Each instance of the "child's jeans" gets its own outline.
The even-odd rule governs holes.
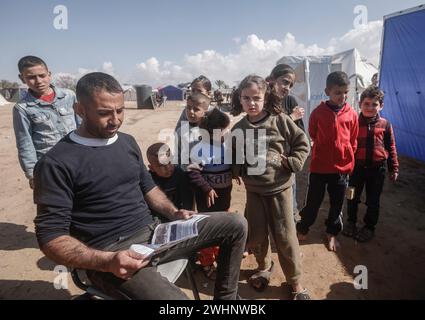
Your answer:
[[[304,235],[308,233],[309,229],[314,223],[323,200],[326,190],[328,191],[330,202],[330,207],[328,217],[325,223],[327,233],[336,236],[342,229],[342,209],[348,182],[348,175],[344,174],[326,174],[310,173],[309,179],[309,183],[306,206],[300,212],[301,219],[296,226],[298,232]]]
[[[367,228],[374,230],[378,221],[380,202],[380,196],[382,192],[386,173],[385,164],[377,167],[373,167],[365,168],[367,167],[356,166],[350,180],[349,185],[355,188],[354,196],[353,200],[347,200],[347,207],[348,223],[357,223],[357,217],[358,205],[361,201],[360,200],[364,186],[366,190],[366,203],[367,209],[363,220]]]

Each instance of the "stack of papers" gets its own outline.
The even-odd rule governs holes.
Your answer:
[[[134,244],[129,249],[145,256],[150,256],[165,250],[180,242],[198,236],[197,222],[209,216],[200,214],[196,214],[187,220],[179,220],[167,223],[160,224],[155,228],[151,244],[146,245],[140,244]]]

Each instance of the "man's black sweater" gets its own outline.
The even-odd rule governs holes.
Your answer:
[[[145,225],[154,222],[151,213],[143,196],[154,188],[155,184],[145,167],[139,147],[132,136],[122,133],[118,133],[118,138],[113,144],[95,147],[75,143],[68,135],[60,141],[36,164],[34,172],[34,201],[37,205],[37,215],[34,221],[36,226],[36,234],[40,246],[62,235],[70,235],[95,248],[102,248],[116,241],[121,237],[129,236]]]

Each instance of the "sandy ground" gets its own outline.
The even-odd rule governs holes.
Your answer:
[[[381,217],[375,238],[371,243],[363,244],[356,243],[351,239],[340,236],[341,249],[336,253],[328,252],[324,244],[324,223],[327,213],[328,204],[327,198],[321,209],[318,220],[310,232],[308,241],[301,246],[305,285],[314,299],[425,299],[425,164],[402,157],[401,162],[401,174],[398,182],[394,185],[387,180],[382,199]],[[0,107],[0,273],[0,299],[71,299],[82,293],[70,280],[68,289],[56,290],[52,284],[57,274],[53,271],[55,264],[44,257],[38,248],[35,237],[33,221],[35,214],[35,207],[32,200],[32,193],[18,163],[12,124],[12,104]],[[165,108],[154,110],[137,110],[131,102],[121,131],[134,135],[144,153],[149,144],[157,141],[160,128],[173,128],[182,108],[181,103],[168,102]],[[240,282],[240,293],[242,297],[253,299],[289,299],[289,289],[280,268],[276,268],[268,289],[262,293],[255,292],[246,284],[247,274],[256,267],[254,256],[250,256],[242,262]],[[353,285],[354,269],[358,265],[367,266],[368,275],[367,290],[356,290]],[[202,299],[211,299],[213,288],[213,282],[207,280],[200,271],[195,274]],[[232,210],[243,213],[245,201],[244,187],[235,185],[232,196]],[[303,172],[298,178],[298,202],[302,203],[306,192],[307,172]],[[183,276],[177,283],[191,296],[187,283]],[[272,256],[278,266],[276,253]]]

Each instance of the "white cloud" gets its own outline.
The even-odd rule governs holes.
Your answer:
[[[232,39],[236,44],[240,44],[241,40],[241,38],[239,37],[235,37]]]
[[[108,61],[107,62],[103,62],[101,69],[101,71],[111,75],[114,76],[114,68],[112,62]],[[82,77],[84,75],[88,73],[94,72],[98,72],[100,70],[97,68],[93,69],[81,67],[79,67],[78,70],[78,77]]]
[[[114,76],[114,68],[112,62],[104,62],[102,68],[104,72],[113,76]]]
[[[78,78],[82,77],[83,76],[88,73],[95,72],[99,71],[96,69],[89,69],[81,67],[79,67],[78,70]]]
[[[96,72],[101,71],[108,74],[114,76],[119,82],[121,78],[120,75],[116,75],[115,72],[115,68],[113,67],[113,63],[109,61],[105,61],[104,63],[103,61],[101,68],[89,68],[79,67],[77,70],[77,74],[73,75],[77,80],[86,74],[93,72]]]
[[[265,77],[275,64],[277,60],[286,55],[321,55],[332,54],[353,48],[357,48],[368,60],[376,65],[378,64],[381,41],[382,21],[374,21],[358,28],[350,30],[341,37],[330,39],[326,47],[321,47],[316,44],[306,44],[298,42],[293,34],[288,33],[280,40],[273,39],[267,40],[261,39],[255,34],[250,35],[243,41],[238,37],[231,39],[239,45],[237,52],[225,55],[213,50],[208,50],[192,55],[185,55],[182,63],[178,64],[168,61],[162,63],[153,57],[137,65],[137,71],[130,81],[140,83],[148,83],[155,86],[163,84],[175,84],[190,81],[201,74],[205,75],[212,80],[222,79],[231,86],[248,74],[255,73]]]
[[[134,77],[136,79],[131,79],[130,82],[145,83],[151,84],[155,86],[172,83],[176,84],[185,80],[181,80],[183,79],[191,78],[192,74],[186,71],[184,71],[182,67],[171,62],[167,61],[161,64],[155,57],[152,57],[143,62],[136,65],[137,71],[138,71]]]
[[[342,36],[330,39],[327,45],[323,47],[316,44],[307,44],[299,42],[292,33],[286,33],[282,39],[262,39],[254,34],[248,36],[243,41],[239,36],[232,39],[238,46],[237,50],[229,54],[225,54],[212,50],[207,50],[194,54],[186,54],[180,64],[170,61],[159,61],[156,57],[152,57],[142,62],[138,63],[132,75],[124,76],[116,73],[111,61],[105,61],[99,69],[129,83],[149,84],[155,87],[161,85],[187,82],[202,74],[214,81],[218,79],[223,80],[229,85],[233,85],[251,72],[265,77],[274,66],[277,60],[286,55],[321,55],[332,54],[353,48],[357,48],[364,57],[374,64],[378,66],[383,21],[373,21],[354,29],[350,30]],[[78,68],[77,79],[87,73],[99,70],[82,68]]]
[[[383,22],[381,21],[373,21],[354,29],[351,30],[341,37],[336,39],[337,38],[330,39],[330,44],[334,46],[337,52],[347,50],[353,48],[357,48],[363,56],[367,58],[369,62],[373,63],[374,65],[378,66],[379,62]]]

